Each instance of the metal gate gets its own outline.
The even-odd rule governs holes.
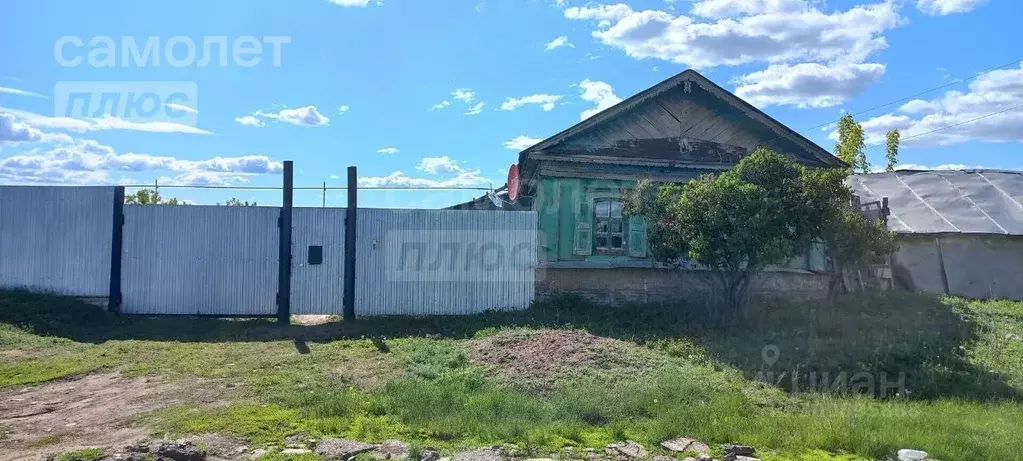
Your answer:
[[[261,207],[126,205],[124,209],[122,288],[122,312],[136,314],[185,314],[234,316],[257,315],[271,315],[277,312],[276,300],[278,271],[279,231],[277,225],[280,209],[275,207]]]
[[[343,305],[345,208],[294,208],[292,219],[291,314],[341,314]]]

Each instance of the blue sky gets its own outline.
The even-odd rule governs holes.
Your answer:
[[[295,160],[297,186],[343,185],[346,165],[358,165],[361,184],[375,186],[500,187],[519,150],[691,66],[754,104],[829,150],[833,147],[830,127],[809,129],[836,120],[843,110],[855,113],[947,84],[951,86],[859,115],[872,144],[896,127],[908,138],[899,157],[906,167],[1023,169],[1019,154],[1023,131],[1023,51],[1006,38],[1017,35],[1023,2],[1000,0],[737,0],[590,2],[567,0],[479,0],[432,2],[408,0],[174,1],[5,1],[0,19],[0,184],[87,184],[138,183],[279,186],[280,160]],[[183,82],[195,87],[185,100],[164,99],[169,119],[124,111],[69,111],[61,87],[69,85],[136,81],[160,91]],[[366,191],[359,196],[363,206],[441,207],[482,194],[478,191]],[[163,193],[199,203],[213,203],[233,197],[269,204],[280,203],[279,192],[166,189]],[[263,50],[236,61],[232,46],[252,36]],[[153,55],[137,61],[122,41],[128,37],[141,51],[149,40],[157,40]],[[298,191],[298,205],[320,205],[320,191]],[[883,164],[883,146],[867,150],[872,164]],[[343,206],[344,194],[331,190],[328,205]],[[203,64],[204,44],[213,44],[212,61]],[[966,82],[955,82],[1003,64],[1002,68]],[[112,39],[113,49],[89,42],[98,37]],[[112,51],[111,60],[88,58],[97,51]],[[195,46],[195,56],[189,60],[186,41]],[[272,43],[280,40],[277,64]],[[173,40],[171,62],[165,52]]]

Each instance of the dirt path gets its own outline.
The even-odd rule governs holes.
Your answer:
[[[90,447],[120,447],[132,444],[147,437],[150,431],[146,428],[129,423],[133,417],[160,407],[180,402],[181,397],[193,393],[181,387],[152,377],[127,378],[116,372],[106,372],[36,386],[0,391],[0,425],[7,434],[0,441],[4,459],[19,460],[40,459],[49,454]]]

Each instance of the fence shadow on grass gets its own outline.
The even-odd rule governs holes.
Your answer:
[[[380,338],[424,337],[470,338],[482,330],[506,327],[552,328],[563,327],[584,329],[596,335],[641,343],[681,359],[711,362],[738,369],[749,378],[766,378],[786,391],[814,391],[839,383],[839,391],[865,393],[880,397],[906,397],[920,399],[955,397],[976,400],[1023,400],[1019,390],[1007,384],[1001,375],[975,366],[965,356],[965,346],[978,338],[979,327],[952,304],[931,296],[899,292],[867,293],[844,298],[835,303],[782,303],[754,305],[742,325],[726,328],[707,326],[705,308],[688,305],[640,305],[605,307],[574,296],[564,296],[541,302],[525,311],[497,312],[468,316],[385,317],[312,325],[279,325],[267,319],[238,320],[190,317],[115,315],[72,299],[19,292],[0,292],[0,322],[40,335],[64,337],[78,342],[99,343],[111,340],[206,342],[259,341],[328,342],[341,339],[369,338],[386,345]],[[841,387],[843,375],[848,381]]]

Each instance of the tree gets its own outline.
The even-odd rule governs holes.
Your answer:
[[[233,197],[226,202],[225,202],[224,206],[257,206],[257,202],[242,201]],[[220,205],[219,201],[217,205]]]
[[[124,201],[126,204],[147,205],[184,205],[185,203],[176,198],[165,199],[160,195],[158,191],[150,189],[141,189],[133,194],[126,195]]]
[[[809,229],[814,243],[823,246],[830,276],[828,291],[829,298],[833,299],[840,293],[849,289],[844,286],[844,272],[863,268],[868,265],[885,263],[887,257],[897,249],[894,233],[887,230],[883,221],[869,219],[858,209],[852,206],[854,194],[844,181],[848,176],[848,171],[833,169],[804,169],[804,198],[809,206],[805,210],[809,222],[814,223]]]
[[[898,154],[901,135],[897,129],[893,129],[886,134],[886,156],[887,162],[886,171],[890,172],[895,170],[895,166],[898,162]]]
[[[675,183],[659,184],[641,181],[637,189],[626,196],[626,213],[647,217],[650,253],[656,261],[683,269],[695,262],[708,270],[711,283],[721,302],[718,319],[724,322],[734,321],[745,303],[747,292],[754,275],[769,266],[781,264],[806,253],[815,242],[823,242],[830,255],[844,264],[860,263],[888,250],[890,246],[874,246],[878,242],[890,237],[890,233],[851,208],[852,192],[843,182],[848,170],[836,169],[811,169],[798,164],[771,150],[758,148],[731,170],[715,175],[707,175],[684,184]]]
[[[849,113],[842,115],[838,123],[838,128],[839,140],[836,144],[835,149],[835,153],[838,158],[849,164],[852,170],[864,173],[869,172],[870,166],[864,151],[865,147],[865,140],[863,128],[853,118]]]

